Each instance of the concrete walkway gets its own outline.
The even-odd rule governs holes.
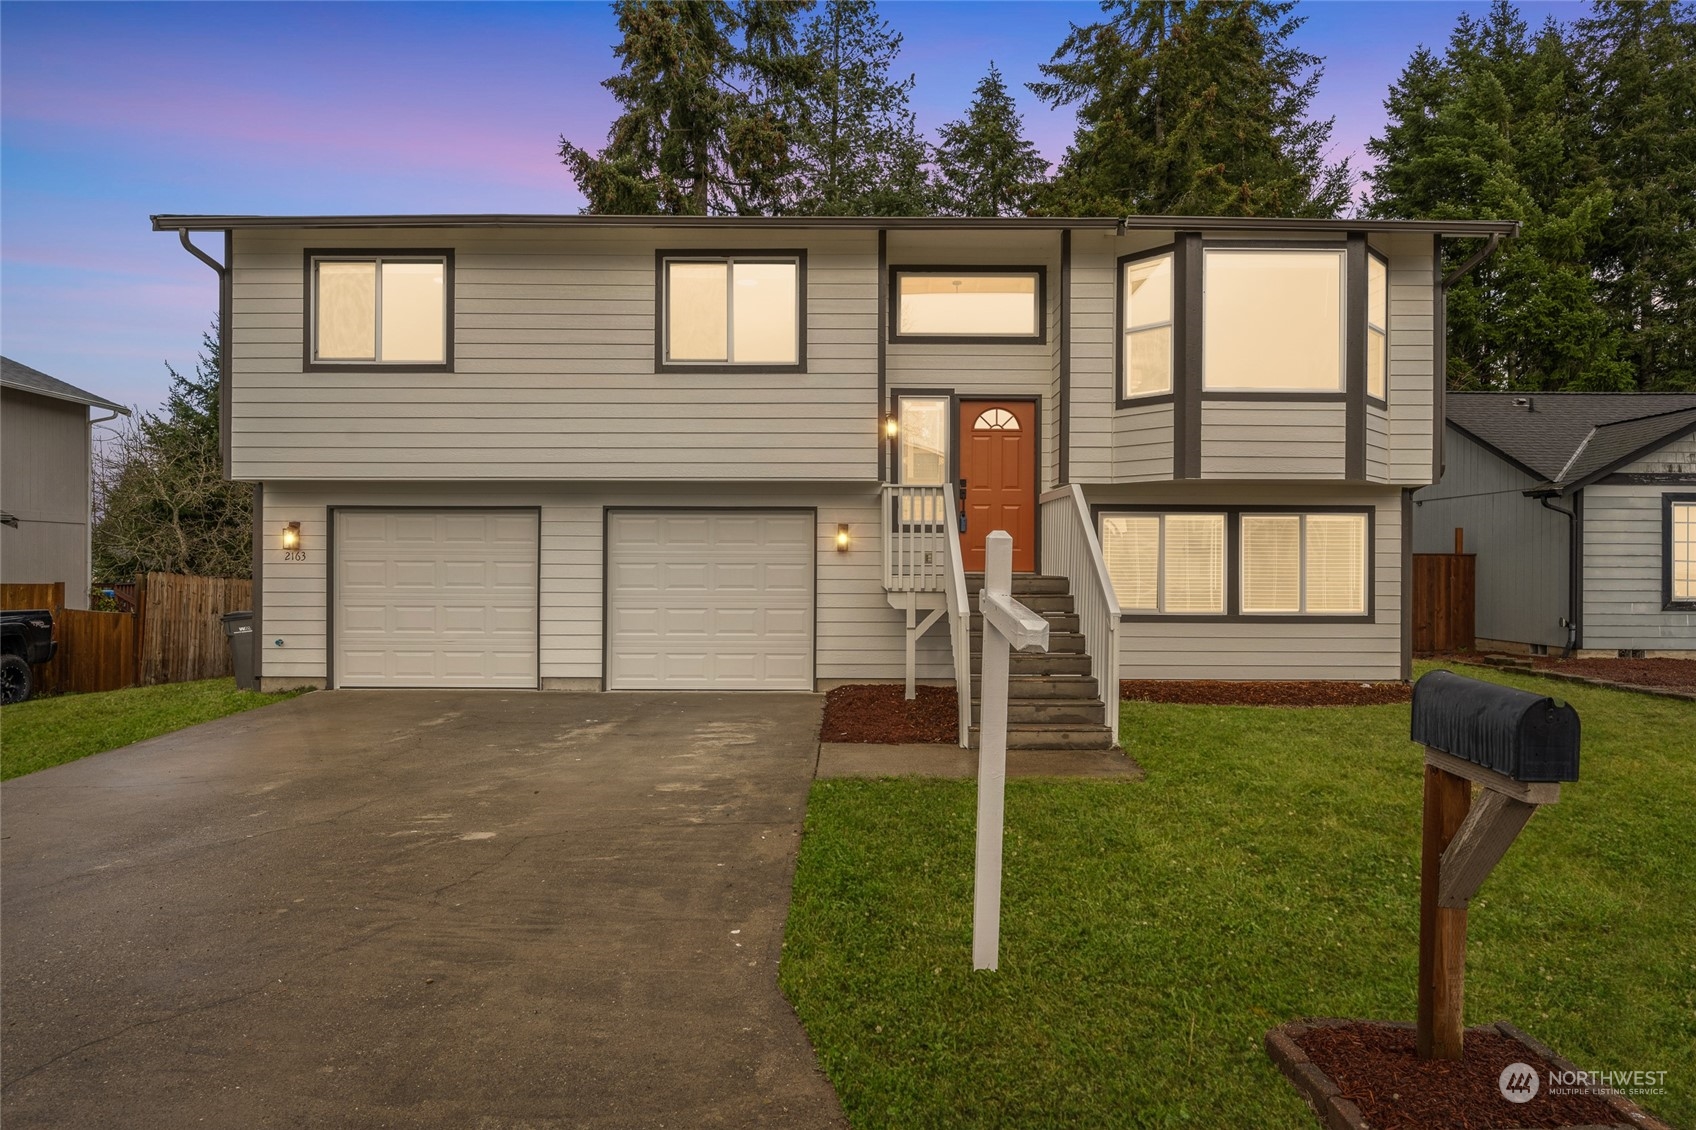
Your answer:
[[[621,695],[348,691],[316,694],[21,778],[3,786],[3,1026],[0,1048],[0,1116],[7,1127],[439,1127],[472,1128],[839,1126],[842,1112],[776,982],[778,956],[823,699],[805,695]]]

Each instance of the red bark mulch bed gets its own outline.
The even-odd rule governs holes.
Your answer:
[[[957,703],[952,687],[918,686],[916,700],[910,702],[904,699],[905,687],[898,684],[863,684],[837,687],[827,693],[821,729],[821,741],[828,743],[915,744],[957,743],[958,738]]]
[[[1696,660],[1671,658],[1602,658],[1561,660],[1557,657],[1536,657],[1533,661],[1535,670],[1595,678],[1628,685],[1691,691],[1696,691]]]
[[[1375,1130],[1494,1130],[1632,1125],[1625,1112],[1600,1096],[1575,1087],[1551,1088],[1549,1072],[1571,1070],[1571,1064],[1553,1061],[1491,1025],[1467,1030],[1464,1057],[1461,1061],[1419,1060],[1412,1026],[1359,1021],[1313,1021],[1287,1027],[1288,1038]],[[1524,1064],[1536,1073],[1537,1094],[1524,1103],[1508,1101],[1500,1089],[1501,1074],[1511,1064]],[[1269,1050],[1287,1073],[1293,1071],[1269,1040]],[[1640,1125],[1655,1126],[1657,1120],[1640,1116]],[[1626,1112],[1638,1109],[1625,1102]],[[1298,1074],[1312,1069],[1295,1067]]]
[[[1401,683],[1367,683],[1336,681],[1251,681],[1247,682],[1200,680],[1124,680],[1119,685],[1122,699],[1154,702],[1207,705],[1327,706],[1392,704],[1411,701],[1411,686]]]

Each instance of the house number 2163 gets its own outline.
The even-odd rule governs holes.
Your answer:
[[[285,550],[284,555],[284,561],[296,561],[303,562],[307,559],[306,552],[304,549]]]

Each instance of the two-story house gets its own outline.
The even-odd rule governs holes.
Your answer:
[[[1440,458],[1441,240],[1509,236],[1514,223],[1207,219],[672,218],[600,216],[154,216],[220,273],[228,474],[255,485],[255,617],[263,685],[812,690],[851,680],[969,680],[972,582],[988,531],[1009,530],[1031,602],[1056,622],[1057,652],[1014,667],[1093,697],[1098,724],[1111,730],[1118,677],[1396,680],[1408,675],[1409,615],[1403,596],[1412,490],[1433,482]],[[189,241],[222,232],[221,257]]]

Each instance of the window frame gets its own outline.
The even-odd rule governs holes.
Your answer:
[[[1116,409],[1173,403],[1176,395],[1176,387],[1183,377],[1178,368],[1179,337],[1191,315],[1183,291],[1178,243],[1174,242],[1121,256],[1116,261],[1114,371]],[[1127,359],[1126,340],[1130,329],[1126,325],[1128,301],[1124,275],[1128,265],[1136,261],[1168,255],[1172,261],[1172,291],[1170,327],[1170,368],[1168,389],[1163,393],[1126,395],[1125,368]],[[1143,329],[1156,328],[1163,323],[1152,323]]]
[[[888,291],[889,297],[887,342],[891,344],[937,344],[946,345],[979,344],[1046,345],[1048,341],[1047,272],[1045,265],[972,265],[958,266],[922,264],[888,265]],[[900,333],[900,280],[903,275],[936,276],[960,275],[991,276],[1032,276],[1035,280],[1036,330],[1034,334],[952,335]]]
[[[1390,368],[1392,332],[1391,328],[1393,300],[1391,295],[1390,262],[1388,256],[1372,247],[1368,240],[1365,248],[1367,258],[1366,277],[1360,282],[1365,310],[1362,327],[1365,355],[1362,359],[1362,388],[1366,401],[1370,406],[1387,411],[1391,374]],[[1382,397],[1372,394],[1370,376],[1370,355],[1374,327],[1370,305],[1370,282],[1371,260],[1377,260],[1383,268],[1385,276],[1385,324],[1380,328],[1383,336],[1384,368],[1384,390]]]
[[[1097,538],[1102,539],[1102,515],[1225,514],[1225,611],[1221,613],[1152,613],[1144,611],[1121,611],[1121,622],[1154,623],[1355,624],[1376,623],[1377,512],[1375,507],[1354,505],[1278,505],[1256,504],[1207,505],[1195,504],[1095,504],[1089,509]],[[1366,516],[1364,597],[1364,613],[1244,613],[1241,608],[1241,516],[1258,515],[1358,514]]]
[[[1673,591],[1674,557],[1673,521],[1676,508],[1682,506],[1696,507],[1696,493],[1668,492],[1662,494],[1662,611],[1696,611],[1696,598],[1676,598]]]
[[[807,251],[803,248],[768,249],[764,248],[723,249],[665,248],[655,250],[654,309],[654,364],[656,373],[692,373],[699,374],[754,371],[766,373],[806,373],[808,357],[808,288]],[[669,274],[666,265],[671,261],[733,264],[737,262],[760,263],[794,263],[797,271],[796,304],[796,362],[738,362],[734,360],[719,362],[689,361],[673,362],[669,360]],[[733,321],[736,313],[733,302],[727,304],[726,317]]]
[[[1308,594],[1308,518],[1315,516],[1366,516],[1363,548],[1365,573],[1363,577],[1363,608],[1371,608],[1371,520],[1368,512],[1308,509],[1242,509],[1234,516],[1238,531],[1237,546],[1238,610],[1244,619],[1263,620],[1276,617],[1285,617],[1297,622],[1310,622],[1317,618],[1338,617],[1349,619],[1358,618],[1365,614],[1327,611],[1307,612]],[[1298,518],[1297,562],[1296,573],[1299,609],[1292,611],[1284,610],[1252,611],[1242,607],[1243,584],[1246,580],[1246,540],[1241,535],[1241,522],[1244,517]]]
[[[1097,540],[1102,543],[1105,558],[1102,518],[1115,516],[1156,517],[1160,519],[1160,539],[1156,554],[1156,602],[1158,607],[1153,611],[1142,609],[1121,612],[1121,621],[1170,622],[1215,622],[1229,617],[1232,606],[1230,584],[1233,573],[1230,563],[1233,518],[1226,506],[1184,506],[1108,507],[1097,508],[1094,518]],[[1221,609],[1216,612],[1167,612],[1163,610],[1166,600],[1166,518],[1175,516],[1216,516],[1221,518],[1222,538],[1220,565]]]
[[[454,248],[306,248],[303,253],[303,320],[302,363],[304,372],[338,373],[383,372],[453,373],[455,369],[455,287]],[[317,264],[321,261],[360,261],[371,260],[378,264],[379,294],[376,311],[377,325],[381,325],[381,262],[442,262],[444,269],[443,287],[444,349],[442,362],[387,361],[379,359],[368,361],[343,360],[319,361],[317,357],[318,313]]]
[[[1350,314],[1351,292],[1356,286],[1349,268],[1348,240],[1287,240],[1203,240],[1193,268],[1199,280],[1196,288],[1199,299],[1198,309],[1193,312],[1196,323],[1195,387],[1203,400],[1239,401],[1332,402],[1342,403],[1348,401],[1352,370],[1350,332],[1352,320]],[[1324,252],[1336,256],[1340,265],[1339,280],[1338,387],[1334,389],[1297,389],[1277,390],[1209,386],[1206,350],[1208,255],[1217,251],[1262,253],[1271,252]],[[1362,277],[1358,284],[1364,294],[1366,279]]]

